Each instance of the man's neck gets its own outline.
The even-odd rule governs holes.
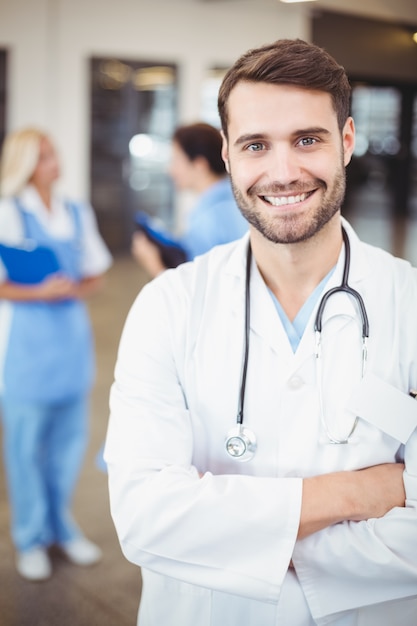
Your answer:
[[[266,284],[271,290],[280,303],[289,319],[293,320],[307,299],[321,281],[335,265],[338,259],[343,241],[339,216],[335,216],[322,230],[309,240],[295,244],[275,244],[267,240],[251,226],[251,243],[254,257],[260,272]]]

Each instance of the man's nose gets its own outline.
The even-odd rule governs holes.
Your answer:
[[[299,159],[291,146],[278,146],[271,149],[268,167],[268,176],[273,180],[283,185],[287,185],[296,181],[300,178],[301,167]]]

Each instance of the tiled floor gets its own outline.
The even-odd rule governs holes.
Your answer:
[[[90,306],[96,339],[98,367],[98,376],[92,399],[92,418],[91,441],[76,496],[75,509],[78,520],[88,536],[99,544],[104,552],[103,562],[91,568],[85,569],[75,567],[64,561],[57,553],[53,553],[54,575],[50,581],[36,584],[22,581],[14,569],[14,554],[8,531],[8,510],[3,471],[0,465],[0,626],[135,626],[140,590],[140,573],[136,567],[126,562],[120,551],[109,513],[106,476],[95,467],[95,456],[104,438],[108,415],[108,393],[112,378],[117,347],[122,326],[129,307],[144,281],[144,276],[130,258],[118,258],[109,274],[106,288],[91,300]],[[348,217],[363,239],[391,250],[417,264],[417,222],[397,222],[394,228],[389,219],[376,219],[373,214],[366,218],[357,213]]]

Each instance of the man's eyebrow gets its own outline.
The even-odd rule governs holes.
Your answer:
[[[329,130],[323,127],[318,126],[316,127],[312,127],[304,128],[296,130],[291,133],[291,137],[307,136],[312,135],[316,135],[327,136],[331,134]],[[264,141],[269,136],[264,133],[251,133],[239,136],[234,143],[235,146],[237,146],[250,142]]]
[[[317,126],[319,127],[311,127],[294,131],[292,134],[293,136],[312,135],[330,135],[331,133],[327,128],[321,127]]]
[[[255,133],[253,134],[248,134],[242,135],[235,140],[234,145],[238,146],[244,143],[251,142],[261,141],[265,139],[266,135],[265,135],[261,133]]]

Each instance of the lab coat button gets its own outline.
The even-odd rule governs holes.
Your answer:
[[[288,387],[293,390],[296,390],[301,388],[302,387],[304,383],[302,379],[298,376],[292,376],[288,381]]]

